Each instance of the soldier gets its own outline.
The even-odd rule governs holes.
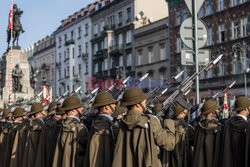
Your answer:
[[[5,153],[4,157],[5,160],[3,166],[10,166],[10,162],[12,154],[12,149],[14,144],[14,140],[17,132],[22,126],[22,120],[24,120],[25,112],[26,111],[22,108],[18,107],[14,110],[12,117],[13,121],[14,120],[13,124],[11,128],[11,130],[8,135],[6,141],[7,139],[7,142],[5,146]],[[16,143],[19,141],[15,141],[15,145],[16,147]]]
[[[67,116],[66,120],[63,121],[58,137],[53,162],[53,167],[69,166],[70,167],[83,167],[84,155],[87,143],[88,135],[88,130],[85,125],[81,124],[80,121],[79,117],[81,116],[82,112],[83,103],[80,102],[79,98],[72,96],[68,97],[67,97],[63,103],[61,110],[63,110],[66,112]]]
[[[49,106],[47,111],[49,116],[49,117],[46,121],[43,129],[41,135],[38,150],[36,157],[35,166],[38,167],[43,167],[52,166],[55,149],[58,135],[59,134],[59,130],[61,123],[62,116],[64,113],[65,112],[61,113],[57,112],[60,111],[57,109],[60,104],[61,103],[53,102],[49,105]]]
[[[13,127],[14,139],[13,146],[11,150],[11,156],[10,163],[10,167],[17,167],[21,165],[24,151],[24,147],[25,145],[29,127],[28,123],[25,109],[19,107],[15,109],[13,113],[14,123],[18,125],[14,128]]]
[[[170,167],[191,167],[192,163],[192,151],[191,147],[193,140],[192,140],[194,133],[193,128],[187,124],[189,123],[185,121],[185,119],[189,112],[187,107],[182,105],[177,102],[176,101],[173,108],[175,113],[175,117],[174,120],[170,119],[167,121],[174,121],[175,129],[175,147],[173,151],[164,151],[163,154],[163,166]]]
[[[3,122],[2,128],[0,136],[0,166],[4,166],[5,158],[5,154],[7,147],[7,145],[10,132],[11,134],[12,126],[13,122],[11,116],[12,116],[11,111],[10,109],[5,109],[7,108],[3,109],[3,113],[1,121]]]
[[[112,164],[114,150],[116,139],[118,132],[118,127],[113,123],[114,119],[112,115],[114,114],[116,106],[116,101],[109,92],[100,92],[96,97],[94,102],[93,107],[98,109],[99,112],[96,119],[93,120],[92,123],[90,130],[90,136],[88,142],[86,154],[85,165],[85,167],[95,166],[96,167],[102,167],[111,166]]]
[[[47,114],[43,107],[44,106],[40,103],[34,103],[31,108],[31,110],[30,115],[34,116],[34,119],[31,120],[27,138],[24,151],[23,160],[22,166],[27,167],[34,167],[37,153],[40,139],[41,134],[42,130],[44,127],[44,119],[46,118]]]
[[[146,107],[146,103],[147,95],[143,93],[140,89],[136,88],[130,88],[125,91],[121,103],[121,107],[127,107],[128,109],[127,115],[121,120],[119,133],[115,150],[113,163],[112,166],[115,167],[123,167],[127,166],[132,167],[143,167],[147,166],[156,167],[160,167],[161,165],[160,159],[159,157],[160,151],[159,147],[162,147],[166,150],[170,151],[174,149],[175,140],[174,133],[174,124],[170,122],[171,125],[166,126],[171,128],[169,129],[163,129],[160,124],[156,117],[149,115],[145,115]],[[164,121],[164,125],[168,125],[168,122]]]
[[[245,159],[246,139],[246,131],[248,126],[247,117],[249,116],[250,108],[250,101],[245,97],[243,96],[236,99],[234,111],[236,111],[237,115],[232,117],[232,118],[225,123],[225,127],[224,127],[222,143],[223,143],[222,152],[222,162],[221,166],[224,167],[236,167],[241,166],[243,167],[245,164]],[[249,137],[247,140],[249,141]]]
[[[193,166],[196,167],[200,166],[205,167],[216,167],[221,165],[219,165],[220,155],[220,148],[221,138],[222,134],[220,124],[218,121],[218,107],[214,101],[210,100],[206,101],[201,109],[201,114],[206,118],[199,122],[195,130],[194,143]]]

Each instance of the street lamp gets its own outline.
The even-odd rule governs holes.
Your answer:
[[[249,45],[248,45],[243,41],[242,45],[241,43],[237,43],[232,46],[232,47],[234,54],[234,61],[236,61],[237,57],[237,52],[240,52],[240,63],[241,63],[243,67],[245,87],[245,94],[246,98],[248,96],[247,91],[247,74],[249,70],[248,68],[248,64],[246,63],[248,63],[247,59],[248,61],[247,54],[247,50],[249,49]]]

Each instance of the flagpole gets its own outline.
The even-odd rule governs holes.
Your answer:
[[[10,86],[9,99],[9,103],[11,106],[12,100],[13,85],[12,83],[12,73],[13,69],[12,62],[13,46],[13,5],[14,1],[13,3],[14,0],[11,0],[11,8],[10,15],[11,31],[11,41],[10,56]]]

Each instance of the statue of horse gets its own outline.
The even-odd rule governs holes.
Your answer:
[[[24,33],[24,31],[22,27],[22,25],[20,21],[20,18],[23,13],[23,11],[19,9],[18,9],[16,4],[14,4],[13,7],[13,40],[12,42],[13,46],[20,46],[18,44],[20,33]],[[8,48],[6,49],[9,49],[9,45],[11,40],[11,28],[8,27],[7,32],[7,36]],[[15,44],[16,41],[16,45]]]

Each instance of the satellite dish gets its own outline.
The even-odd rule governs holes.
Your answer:
[[[149,23],[152,23],[153,21],[153,17],[151,17],[148,19]]]
[[[137,20],[140,20],[141,19],[141,15],[139,14],[137,14],[136,17]]]

